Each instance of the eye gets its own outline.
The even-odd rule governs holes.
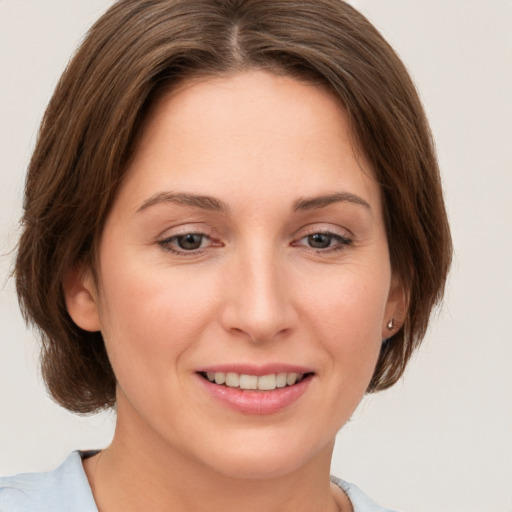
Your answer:
[[[200,233],[184,233],[186,234],[172,236],[160,241],[159,244],[165,249],[178,254],[198,252],[202,249],[206,248],[212,243],[210,239],[207,235]]]
[[[202,245],[206,237],[204,235],[195,233],[188,233],[188,234],[177,236],[175,237],[176,243],[179,247],[179,248],[187,251],[199,249]]]
[[[346,236],[330,232],[315,232],[317,233],[312,233],[302,238],[293,245],[305,246],[318,251],[330,251],[340,250],[351,244],[352,240]]]
[[[317,249],[324,249],[330,247],[334,239],[331,234],[321,233],[316,233],[307,236],[307,241],[310,247]]]

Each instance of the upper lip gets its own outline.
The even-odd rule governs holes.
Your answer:
[[[287,363],[269,363],[261,365],[238,363],[227,363],[225,364],[216,364],[202,367],[197,370],[198,373],[214,372],[227,373],[233,373],[259,376],[282,373],[295,373],[299,374],[314,373],[313,369],[309,367]]]

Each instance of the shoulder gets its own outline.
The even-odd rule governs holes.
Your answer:
[[[379,505],[366,495],[360,488],[353,484],[332,476],[331,481],[343,490],[347,495],[352,504],[354,512],[398,512]]]
[[[49,512],[61,512],[68,511],[71,503],[73,506],[73,510],[77,512],[98,512],[82,465],[81,457],[79,452],[73,452],[59,467],[52,471],[39,473],[26,473],[8,477],[0,477],[0,512]]]

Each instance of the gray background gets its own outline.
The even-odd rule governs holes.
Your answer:
[[[444,307],[434,320],[425,343],[401,381],[392,390],[368,397],[339,435],[333,462],[333,473],[355,482],[376,500],[391,507],[410,512],[510,512],[512,508],[512,256],[512,0],[352,0],[384,34],[406,62],[420,90],[438,146],[456,252]],[[0,474],[54,468],[72,449],[103,447],[112,436],[113,416],[107,414],[79,419],[56,406],[47,398],[37,371],[37,344],[20,317],[9,273],[18,230],[24,174],[42,113],[63,68],[87,28],[112,2],[108,0],[0,0]]]

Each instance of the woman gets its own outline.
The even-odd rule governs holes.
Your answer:
[[[432,308],[441,297],[450,261],[450,240],[436,160],[426,120],[413,85],[398,57],[365,18],[341,1],[183,0],[124,0],[114,5],[93,27],[64,74],[47,109],[27,178],[24,223],[16,266],[17,289],[26,317],[40,329],[43,342],[43,374],[54,400],[73,412],[88,413],[115,406],[118,420],[112,445],[99,452],[72,454],[55,472],[43,475],[23,475],[0,482],[0,505],[8,510],[68,510],[70,502],[82,510],[270,510],[361,511],[382,510],[353,485],[328,476],[336,432],[346,423],[364,394],[387,388],[397,381],[424,334]]]

